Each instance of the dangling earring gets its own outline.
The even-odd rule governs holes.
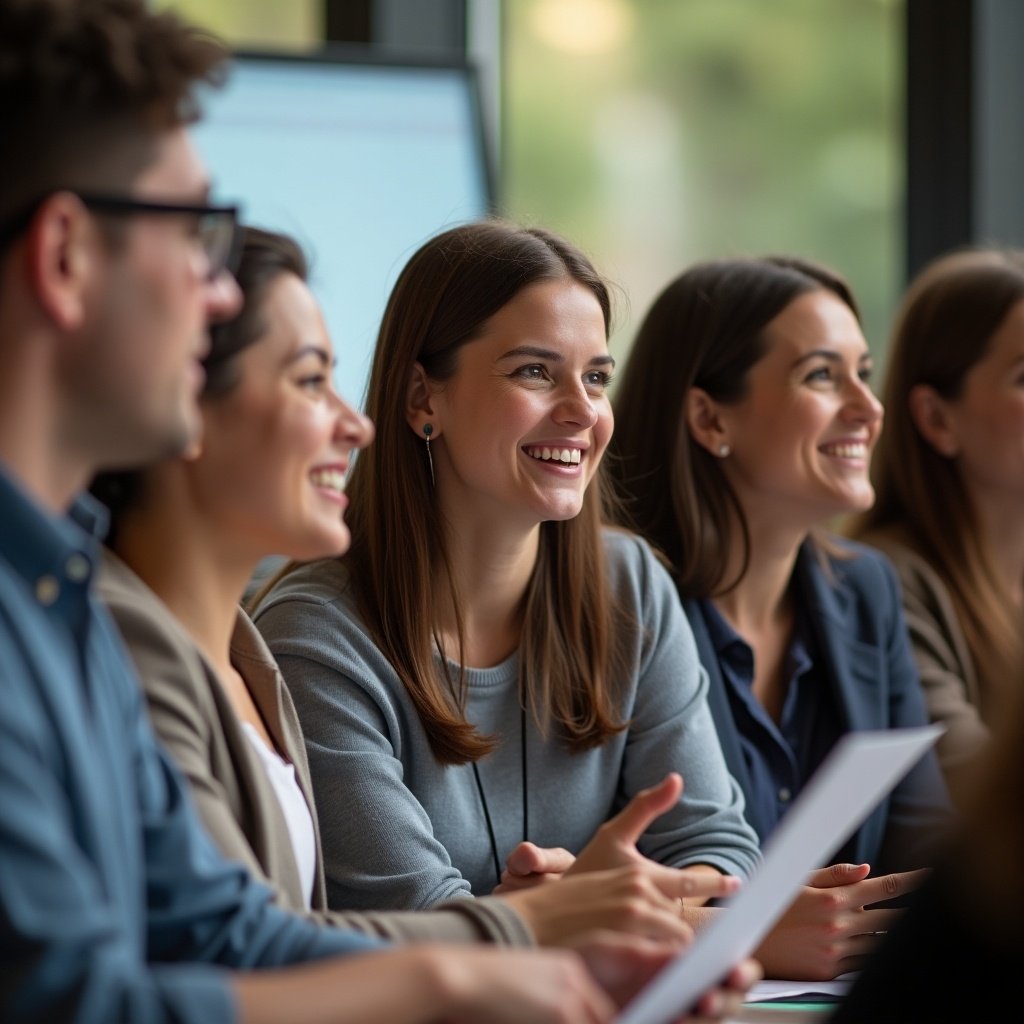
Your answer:
[[[432,486],[435,487],[435,480],[433,463],[430,445],[430,438],[433,432],[433,425],[427,422],[422,428],[426,444],[426,449]]]
[[[724,458],[728,457],[731,453],[731,449],[728,444],[723,442],[719,447],[718,452],[719,457]]]

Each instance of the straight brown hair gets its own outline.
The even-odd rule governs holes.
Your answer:
[[[691,387],[699,387],[720,403],[736,402],[745,396],[749,369],[766,353],[765,329],[793,300],[809,292],[827,290],[844,302],[859,320],[859,310],[846,282],[826,267],[795,257],[774,256],[698,263],[671,282],[659,295],[641,324],[615,398],[616,429],[609,449],[609,469],[623,522],[648,539],[670,562],[682,598],[701,598],[728,592],[742,581],[749,563],[750,532],[740,502],[720,467],[719,460],[691,437],[684,408]],[[736,579],[725,579],[730,552],[739,545],[744,553]],[[840,555],[825,539],[814,534],[818,552]]]
[[[435,613],[437,587],[447,588],[455,613],[461,664],[464,633],[461,606],[452,571],[445,526],[435,498],[423,442],[409,428],[406,417],[407,388],[418,361],[432,380],[445,381],[455,372],[461,348],[478,337],[488,320],[525,288],[537,282],[565,279],[585,286],[600,304],[607,333],[611,319],[608,289],[586,257],[566,241],[542,229],[520,227],[492,220],[454,228],[430,240],[413,255],[399,276],[384,313],[369,382],[366,410],[378,429],[375,443],[358,457],[347,488],[352,544],[345,558],[363,620],[406,687],[416,707],[434,753],[441,763],[459,764],[478,759],[496,747],[497,738],[481,734],[465,717],[466,689],[461,665],[456,674],[435,652],[441,650]],[[565,522],[542,522],[537,562],[524,600],[520,673],[520,698],[543,732],[554,726],[573,751],[598,746],[623,728],[613,687],[612,601],[605,573],[602,542],[603,480],[600,468],[586,493],[581,514]]]
[[[887,421],[873,460],[872,477],[876,493],[875,507],[856,520],[850,531],[856,536],[893,531],[933,567],[947,586],[979,677],[992,687],[1019,683],[1024,661],[1020,619],[1009,611],[1011,603],[996,575],[977,527],[977,517],[954,459],[942,455],[921,435],[910,413],[909,394],[916,385],[926,384],[949,401],[960,396],[967,373],[985,355],[990,341],[1012,307],[1024,299],[1024,251],[974,250],[954,253],[938,259],[923,270],[910,287],[897,314],[891,346],[884,395]]]

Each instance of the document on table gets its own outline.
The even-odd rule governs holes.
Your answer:
[[[618,1024],[669,1024],[690,1008],[705,991],[721,982],[735,963],[752,953],[790,903],[810,872],[842,844],[945,730],[940,725],[913,729],[849,733],[839,740],[765,845],[763,864],[691,947],[666,966],[617,1018]]]
[[[745,1003],[757,1003],[775,1001],[802,1002],[816,1002],[839,1001],[847,992],[852,984],[847,975],[835,980],[826,982],[814,982],[775,980],[765,980],[754,986],[746,995]]]

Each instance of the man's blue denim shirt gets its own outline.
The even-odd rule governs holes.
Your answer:
[[[70,1021],[106,1024],[116,1021],[231,1022],[237,1014],[226,968],[276,966],[375,947],[376,941],[336,929],[322,929],[275,908],[268,891],[218,854],[192,809],[184,783],[155,740],[146,719],[139,688],[113,623],[91,592],[99,536],[105,527],[105,511],[86,497],[79,500],[68,519],[55,518],[33,502],[0,464],[0,964],[0,1018],[4,1021]]]

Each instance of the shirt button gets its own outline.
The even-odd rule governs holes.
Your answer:
[[[90,565],[87,559],[82,555],[77,553],[71,555],[68,559],[65,566],[65,570],[68,577],[71,581],[78,583],[84,582],[88,578],[90,571]]]
[[[49,606],[53,604],[59,596],[60,590],[59,584],[56,578],[51,575],[44,575],[37,580],[35,587],[35,593],[38,601],[45,606]]]
[[[778,792],[778,799],[783,803],[788,803],[791,799],[792,794],[788,788],[782,787]]]

